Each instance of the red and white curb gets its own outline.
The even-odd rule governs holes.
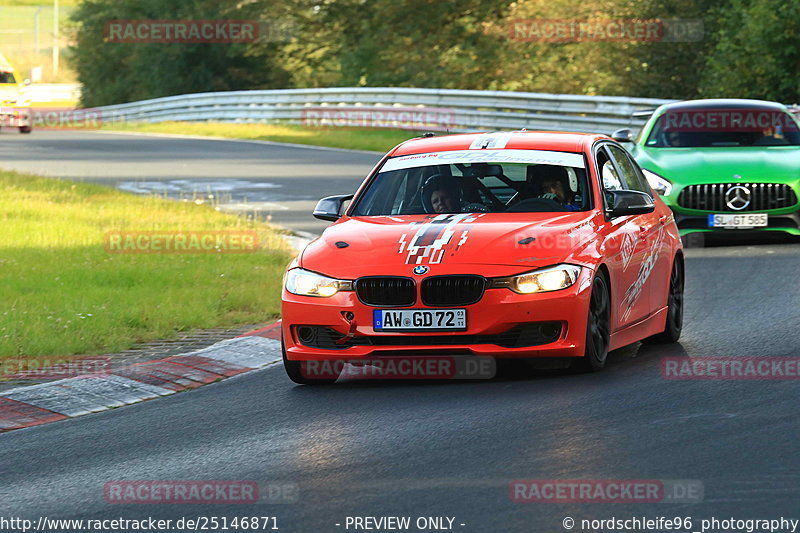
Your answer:
[[[270,365],[281,361],[280,334],[280,322],[234,339],[222,341],[199,351],[132,365],[108,372],[78,376],[47,383],[8,390],[0,395],[0,432],[38,425],[132,404],[197,387]]]

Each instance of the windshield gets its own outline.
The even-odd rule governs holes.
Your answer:
[[[742,146],[775,146],[800,145],[800,134],[797,123],[787,112],[779,110],[760,108],[736,108],[730,109],[711,108],[707,109],[686,109],[670,110],[661,115],[652,129],[646,143],[647,147],[719,147]]]
[[[585,210],[589,208],[584,160],[582,154],[525,150],[477,151],[468,150],[404,156],[388,160],[356,204],[353,216],[363,216],[487,212],[557,212]]]
[[[4,72],[0,71],[0,83],[7,84],[12,83],[16,83],[14,76],[11,72]]]

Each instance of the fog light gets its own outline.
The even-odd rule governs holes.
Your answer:
[[[307,344],[313,341],[315,337],[315,329],[311,327],[307,326],[300,326],[297,330],[298,336],[301,342]]]

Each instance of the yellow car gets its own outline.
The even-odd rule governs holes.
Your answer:
[[[0,128],[5,127],[15,127],[19,129],[20,133],[30,133],[32,130],[32,125],[30,103],[22,93],[23,84],[18,83],[14,69],[8,61],[0,53]]]

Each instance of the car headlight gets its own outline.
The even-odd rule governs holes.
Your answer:
[[[346,280],[339,280],[331,278],[299,268],[297,268],[287,271],[284,284],[287,291],[293,294],[305,296],[324,297],[329,297],[335,295],[338,291],[352,290],[352,281]]]
[[[581,270],[579,266],[567,264],[560,264],[555,266],[513,276],[501,278],[496,278],[492,280],[491,288],[508,288],[519,294],[528,294],[561,290],[569,287],[575,283]]]
[[[655,173],[646,169],[642,169],[644,175],[652,188],[660,195],[665,196],[669,195],[672,189],[672,185],[669,181]]]

